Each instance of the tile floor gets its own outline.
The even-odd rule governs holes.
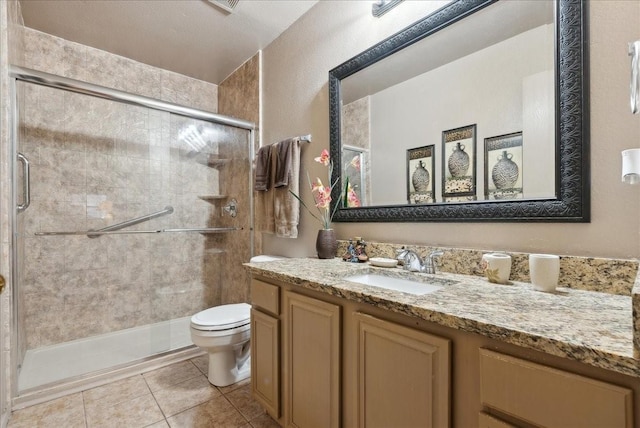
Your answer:
[[[250,396],[250,384],[248,380],[226,387],[218,388],[210,385],[206,377],[208,361],[207,355],[196,358],[64,397],[17,411],[12,414],[8,428],[62,427],[69,428],[103,428],[183,428],[210,427],[275,428],[279,427]]]

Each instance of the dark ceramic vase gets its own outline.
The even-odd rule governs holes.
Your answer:
[[[498,157],[498,161],[494,166],[492,170],[492,180],[496,188],[500,190],[504,189],[513,188],[519,177],[519,167],[512,159],[513,155],[504,150],[502,155]]]
[[[333,259],[336,255],[338,245],[334,229],[320,229],[318,233],[316,241],[316,248],[317,254],[319,259]]]
[[[425,167],[423,162],[419,160],[419,163],[416,168],[412,176],[412,183],[414,188],[416,192],[427,192],[429,188],[430,178],[429,172]]]
[[[465,151],[465,146],[458,142],[457,142],[448,160],[448,168],[450,173],[453,178],[460,178],[464,177],[468,170],[470,165],[470,159],[469,155]]]

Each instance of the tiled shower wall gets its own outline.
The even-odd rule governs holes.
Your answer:
[[[219,98],[219,113],[225,115],[242,119],[259,125],[260,114],[259,109],[260,103],[259,99],[260,93],[259,80],[261,52],[258,52],[230,75],[220,84],[218,92]],[[248,259],[240,260],[240,255],[246,254],[246,247],[250,238],[250,231],[244,230],[232,236],[226,236],[227,240],[226,247],[229,255],[233,255],[227,263],[238,267],[231,269],[225,269],[222,290],[222,302],[227,303],[248,302],[250,291],[250,274],[239,265],[238,261],[248,261]],[[239,194],[238,203],[242,209],[238,215],[243,218],[240,222],[244,224],[250,223],[249,200],[250,194],[241,190],[250,188],[249,175],[235,174],[231,183],[227,183],[230,187],[229,193]],[[261,234],[254,234],[254,254],[261,254]],[[260,145],[259,132],[255,132],[254,153]],[[232,157],[235,158],[240,154],[236,154]]]
[[[223,280],[231,275],[224,270],[237,269],[249,256],[248,196],[248,186],[241,188],[230,186],[238,177],[249,176],[248,132],[173,115],[21,82],[23,95],[20,151],[29,157],[32,164],[32,206],[18,217],[25,240],[21,308],[24,336],[22,342],[29,349],[144,324],[190,315],[204,308],[223,303]],[[24,66],[213,112],[217,110],[217,86],[182,76],[24,28],[25,49]],[[97,228],[163,209],[167,204],[174,207],[175,213],[134,227],[140,229],[236,226],[244,230],[223,235],[208,235],[176,233],[103,236],[91,239],[84,236],[34,236],[35,232],[73,231]],[[233,218],[223,215],[223,207],[231,197],[237,198],[243,215]],[[218,167],[206,166],[208,155],[234,159]],[[224,245],[235,240],[247,243],[228,254]],[[187,136],[190,132],[203,136],[207,144],[201,147]],[[210,200],[201,197],[221,195],[228,198]]]

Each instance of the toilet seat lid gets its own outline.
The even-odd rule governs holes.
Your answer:
[[[191,325],[198,329],[215,330],[222,330],[237,327],[250,323],[250,310],[251,306],[245,303],[231,304],[218,306],[204,310],[194,315],[191,319]]]

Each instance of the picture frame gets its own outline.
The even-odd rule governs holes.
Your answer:
[[[442,193],[443,201],[449,202],[464,201],[471,201],[476,200],[476,124],[474,124],[448,130],[442,132]]]
[[[524,197],[523,180],[523,175],[524,157],[522,131],[493,137],[485,138],[484,143],[484,178],[485,200],[500,200],[521,199]]]
[[[435,145],[428,145],[407,150],[407,198],[408,204],[418,204],[433,203],[435,199]]]

